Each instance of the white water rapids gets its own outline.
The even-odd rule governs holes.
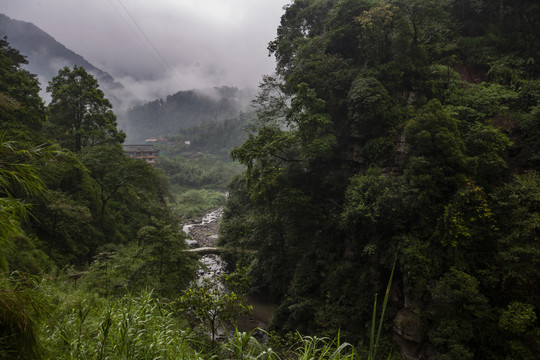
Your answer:
[[[183,230],[189,238],[186,241],[190,248],[194,249],[201,248],[212,248],[216,246],[218,235],[218,223],[224,210],[220,207],[209,212],[201,219],[192,223],[183,225]],[[198,273],[199,279],[214,277],[223,274],[227,265],[225,261],[217,254],[208,254],[201,257],[199,260],[202,266]]]
[[[189,239],[186,241],[190,247],[190,251],[205,250],[210,250],[215,249],[218,239],[218,224],[224,209],[220,207],[209,212],[202,218],[187,224],[183,224],[183,231],[187,234]],[[253,310],[252,315],[241,318],[238,324],[241,329],[250,331],[257,327],[265,329],[275,308],[274,304],[260,299],[255,299],[248,296],[248,303],[253,306]],[[226,271],[227,264],[219,255],[210,253],[203,256],[199,259],[201,266],[198,272],[198,278],[197,282],[200,284],[204,278],[212,279],[217,277]]]

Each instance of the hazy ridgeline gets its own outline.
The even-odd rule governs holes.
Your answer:
[[[125,156],[120,146],[126,135],[117,128],[117,117],[95,78],[82,67],[63,67],[48,85],[50,105],[43,103],[37,79],[23,68],[26,59],[4,39],[0,41],[0,311],[0,357],[8,359],[148,359],[152,358],[321,359],[403,358],[408,359],[536,359],[540,352],[539,299],[540,119],[540,9],[536,1],[431,1],[297,0],[288,5],[270,50],[277,60],[276,74],[263,78],[254,114],[244,111],[240,89],[225,87],[204,91],[185,91],[131,109],[129,123],[140,132],[127,138],[168,137],[157,142],[162,154],[157,167]],[[219,243],[237,270],[223,276],[224,288],[192,282],[197,271],[196,256],[188,252],[180,221],[224,204]],[[234,332],[235,321],[246,309],[244,294],[272,300],[277,306],[266,334]]]

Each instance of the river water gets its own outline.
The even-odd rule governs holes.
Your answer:
[[[197,219],[183,225],[183,231],[190,237],[187,241],[188,245],[193,248],[202,247],[215,247],[217,242],[218,234],[218,224],[223,212],[223,207],[218,208],[210,211],[204,215],[201,219]]]
[[[210,211],[200,218],[183,225],[183,230],[188,236],[187,243],[191,249],[210,248],[214,248],[217,246],[218,232],[218,224],[223,212],[223,208],[221,207]],[[199,279],[203,277],[213,277],[218,276],[225,272],[227,264],[218,254],[205,254],[198,260],[202,265],[198,273]]]
[[[216,248],[218,239],[218,227],[219,221],[223,213],[223,206],[206,213],[202,218],[191,221],[183,226],[183,230],[188,236],[187,243],[193,251],[203,248]],[[258,327],[264,329],[266,328],[275,307],[270,303],[260,299],[248,297],[248,302],[253,308],[252,315],[239,319],[239,328],[243,331],[250,331]],[[207,254],[200,257],[199,262],[203,265],[198,273],[199,281],[205,277],[213,277],[221,275],[226,271],[227,264],[218,254]]]

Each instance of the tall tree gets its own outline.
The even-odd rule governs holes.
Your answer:
[[[21,136],[21,129],[27,128],[34,130],[40,129],[45,119],[45,105],[39,95],[39,84],[36,76],[23,69],[21,65],[28,64],[26,58],[10,46],[6,37],[0,39],[0,127],[4,130]],[[28,134],[24,134],[26,138]]]
[[[46,90],[52,94],[52,100],[49,106],[50,113],[49,122],[49,128],[60,143],[71,150],[78,152],[84,147],[100,144],[115,144],[122,143],[125,138],[125,133],[117,129],[116,117],[112,110],[112,105],[99,88],[97,80],[82,67],[74,66],[73,70],[67,67],[60,70],[58,75],[51,80]]]
[[[120,146],[107,146],[97,146],[84,150],[81,154],[81,160],[88,169],[92,177],[96,182],[99,188],[101,204],[100,214],[102,217],[109,201],[120,195],[119,193],[125,188],[134,188],[142,190],[144,192],[155,194],[156,200],[164,203],[164,198],[167,192],[167,185],[151,165],[139,160],[130,158],[125,156]]]
[[[232,152],[233,157],[248,167],[244,178],[235,180],[220,232],[222,243],[257,250],[250,272],[256,281],[254,290],[279,301],[271,326],[277,329],[331,334],[339,327],[342,338],[361,339],[370,316],[370,294],[384,291],[383,282],[397,253],[398,263],[389,314],[394,317],[393,335],[405,358],[471,359],[478,358],[532,358],[538,353],[538,301],[536,262],[538,229],[537,173],[526,174],[507,187],[512,175],[538,168],[539,101],[538,60],[537,1],[463,0],[296,0],[286,7],[276,38],[268,47],[277,60],[276,77],[266,77],[258,100],[258,126],[244,144]]]
[[[152,217],[151,224],[140,228],[137,234],[137,239],[140,245],[137,256],[144,262],[137,267],[131,275],[131,281],[134,286],[146,287],[151,286],[162,296],[171,297],[183,290],[188,284],[189,279],[193,277],[196,268],[195,263],[195,259],[186,252],[185,234],[179,230],[177,226]]]

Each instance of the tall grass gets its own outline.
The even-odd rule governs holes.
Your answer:
[[[134,359],[198,359],[203,357],[192,346],[194,341],[189,332],[182,330],[172,311],[159,300],[152,296],[150,291],[137,296],[129,295],[100,304],[81,303],[77,308],[70,312],[57,323],[50,327],[46,341],[50,350],[50,359]]]
[[[396,260],[394,260],[389,280],[387,285],[383,302],[382,311],[379,320],[379,325],[377,330],[377,334],[375,336],[375,330],[377,307],[377,294],[375,297],[373,308],[371,327],[370,340],[370,344],[368,352],[368,360],[375,360],[377,351],[383,325],[384,320],[384,316],[386,309],[389,296],[390,289],[393,278],[395,268]]]
[[[223,347],[227,359],[244,360],[255,360],[259,359],[272,360],[282,360],[286,358],[297,360],[373,360],[377,359],[377,352],[385,319],[384,318],[387,306],[391,284],[393,279],[396,261],[394,261],[389,280],[387,285],[380,315],[377,322],[377,295],[375,295],[372,316],[370,336],[370,344],[365,358],[359,354],[367,352],[355,348],[352,344],[340,341],[340,333],[333,339],[327,337],[303,336],[297,332],[294,336],[294,344],[288,349],[282,349],[277,352],[260,344],[250,333],[240,332],[237,330],[229,340]],[[387,359],[391,359],[391,353],[387,355]]]
[[[322,338],[306,336],[302,337],[300,345],[295,352],[300,360],[322,359],[327,360],[354,360],[356,353],[352,345],[348,343],[341,343],[339,333],[336,339],[332,339],[324,337]]]
[[[9,277],[0,273],[0,359],[10,360],[27,359],[40,359],[43,350],[39,335],[39,330],[42,320],[45,315],[47,304],[43,301],[35,290],[38,285],[38,281],[33,277],[27,277],[22,274],[14,273]]]
[[[238,331],[238,328],[233,335],[222,347],[221,352],[223,357],[238,360],[253,360],[262,358],[270,360],[271,359],[276,359],[271,357],[266,357],[266,350],[262,344],[250,333]],[[270,348],[270,354],[272,351]]]
[[[385,357],[377,354],[385,321],[385,314],[395,267],[394,263],[380,312],[375,298],[368,349],[356,348],[349,343],[341,342],[339,333],[333,338],[295,335],[289,346],[276,346],[275,351],[266,343],[259,341],[250,333],[236,331],[230,335],[229,339],[216,348],[208,346],[210,340],[193,334],[179,319],[179,315],[164,301],[147,291],[137,295],[128,294],[118,298],[104,298],[80,288],[73,280],[33,282],[19,288],[13,287],[0,290],[0,305],[4,308],[2,322],[4,329],[7,323],[11,330],[0,334],[0,357],[8,359],[50,359],[67,360],[90,359],[105,360],[172,359],[283,360],[287,359],[302,360],[373,360]],[[38,315],[40,308],[47,306],[47,314]],[[268,344],[280,344],[272,341]]]

